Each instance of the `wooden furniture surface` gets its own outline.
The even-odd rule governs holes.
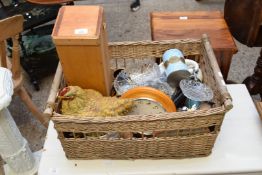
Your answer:
[[[102,19],[103,13],[102,9],[98,6],[92,7],[82,6],[80,7],[63,7],[59,12],[54,29],[53,30],[52,36],[56,42],[57,44],[60,40],[61,41],[63,45],[64,42],[69,42],[70,45],[72,41],[68,41],[68,39],[73,39],[73,41],[77,42],[82,43],[84,38],[88,45],[90,43],[92,44],[93,40],[96,42],[99,36],[101,27],[102,25]],[[83,29],[81,33],[81,30],[78,29]],[[79,30],[79,33],[76,31]]]
[[[97,90],[104,95],[110,95],[112,78],[110,70],[108,51],[108,45],[103,13],[102,7],[96,6],[65,6],[60,9],[52,35],[62,66],[64,75],[68,85],[77,85],[83,88],[89,88]]]
[[[75,0],[26,0],[29,2],[39,4],[50,4],[48,5],[52,4],[56,4],[67,3],[71,3]]]
[[[2,20],[0,20],[0,54],[1,60],[0,65],[3,67],[8,68],[11,70],[13,77],[14,89],[14,93],[20,96],[21,100],[25,103],[28,108],[37,119],[45,126],[49,125],[48,124],[49,119],[44,116],[37,108],[32,101],[30,96],[26,90],[23,85],[23,76],[20,67],[19,43],[18,41],[19,35],[23,30],[23,23],[24,19],[22,15],[18,15]],[[6,42],[5,42],[7,38],[12,38],[13,45],[12,52],[12,59],[8,58],[6,54]]]
[[[233,36],[240,42],[250,47],[257,46],[255,47],[262,46],[262,0],[254,0],[250,1],[244,0],[239,0],[237,3],[233,0],[226,0],[225,5],[225,20],[227,21],[230,30]],[[251,76],[246,78],[243,83],[246,84],[249,91],[252,95],[258,94],[262,97],[262,48],[260,54],[260,55],[257,61],[257,64],[254,70],[254,74]]]
[[[236,4],[234,0],[226,0],[224,10],[225,15],[225,19],[233,36],[240,42],[250,47],[255,46],[262,46],[262,28],[261,24],[262,20],[262,1],[260,0],[251,0],[253,1],[240,0]]]
[[[153,40],[162,40],[183,39],[192,38],[196,39],[201,37],[205,33],[209,36],[211,44],[214,50],[219,65],[223,75],[226,80],[228,73],[232,57],[237,51],[237,48],[231,35],[228,29],[228,27],[223,17],[223,14],[219,11],[196,11],[192,12],[151,12],[151,32]]]

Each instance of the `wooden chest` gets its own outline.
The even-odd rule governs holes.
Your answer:
[[[108,51],[108,43],[103,14],[103,8],[99,6],[65,6],[60,9],[53,31],[52,37],[56,47],[60,61],[62,65],[64,76],[68,85],[77,85],[83,88],[89,88],[97,90],[104,95],[108,95],[110,94],[112,78],[110,70],[110,61]]]
[[[209,36],[211,44],[213,48],[220,68],[224,78],[226,81],[229,70],[233,54],[237,53],[237,48],[234,41],[232,36],[224,19],[222,12],[218,11],[188,11],[184,12],[152,12],[150,17],[151,19],[151,32],[153,40],[162,40],[185,39],[199,39],[203,34],[207,34]]]

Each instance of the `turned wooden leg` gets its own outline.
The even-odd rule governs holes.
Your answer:
[[[259,59],[258,57],[257,64],[254,69],[254,74],[251,76],[246,78],[243,82],[247,87],[247,88],[251,95],[261,94],[260,95],[261,99],[262,97],[262,50],[261,48]]]
[[[215,57],[216,55],[217,61],[219,66],[224,79],[225,80],[227,84],[234,84],[236,83],[230,80],[227,80],[228,74],[230,68],[231,62],[231,61],[234,53],[235,55],[236,51],[228,50],[230,49],[224,50],[219,49],[215,50],[214,48]]]
[[[29,95],[24,87],[21,87],[17,92],[17,93],[20,97],[23,102],[25,103],[28,108],[37,119],[46,127],[48,127],[49,118],[47,118],[44,114],[40,112],[31,99]]]
[[[262,120],[262,102],[256,102],[255,105],[256,103],[256,107],[260,117]]]

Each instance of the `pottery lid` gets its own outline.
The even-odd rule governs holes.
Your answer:
[[[13,92],[13,88],[12,75],[11,71],[5,68],[1,67],[0,68],[0,110],[1,110],[9,105],[12,99]]]
[[[78,45],[85,44],[96,44],[100,34],[100,29],[102,24],[103,12],[103,8],[99,6],[63,6],[59,11],[55,24],[52,34],[55,43],[61,45],[65,45],[80,44]]]

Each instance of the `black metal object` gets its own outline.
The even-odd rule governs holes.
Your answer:
[[[183,91],[179,88],[176,93],[172,95],[172,99],[175,104],[177,108],[183,108],[181,107],[185,106],[185,102],[187,98],[186,97],[182,92]]]
[[[0,20],[9,17],[19,14],[23,15],[25,20],[24,23],[24,31],[23,35],[50,35],[52,32],[53,25],[43,26],[39,28],[38,26],[46,23],[56,19],[59,10],[62,4],[49,5],[41,5],[25,2],[20,2],[16,0],[13,0],[11,5],[5,6],[1,1],[0,16]],[[20,44],[22,51],[21,64],[22,66],[28,74],[36,90],[39,90],[39,80],[42,78],[55,71],[58,61],[57,55],[55,49],[41,54],[28,54],[20,37]],[[8,40],[7,45],[12,46],[11,40]]]
[[[25,20],[24,25],[24,30],[32,29],[37,26],[41,25],[52,20],[56,19],[56,17],[58,13],[58,11],[62,5],[61,4],[49,5],[40,5],[26,2],[20,3],[15,2],[8,6],[2,6],[0,9],[0,19],[4,19],[18,14],[22,14],[23,15]]]
[[[35,52],[31,53],[27,53],[24,49],[24,54],[21,58],[21,64],[26,72],[27,72],[33,85],[36,90],[40,89],[39,85],[39,81],[43,78],[55,72],[59,61],[55,47],[43,52],[39,53]],[[28,32],[23,35],[26,36],[34,36],[32,35],[39,36],[46,36],[51,34],[53,27],[53,23],[52,25],[48,25],[37,28]],[[23,46],[25,44],[21,43],[22,47]],[[52,42],[51,40],[48,42]]]

